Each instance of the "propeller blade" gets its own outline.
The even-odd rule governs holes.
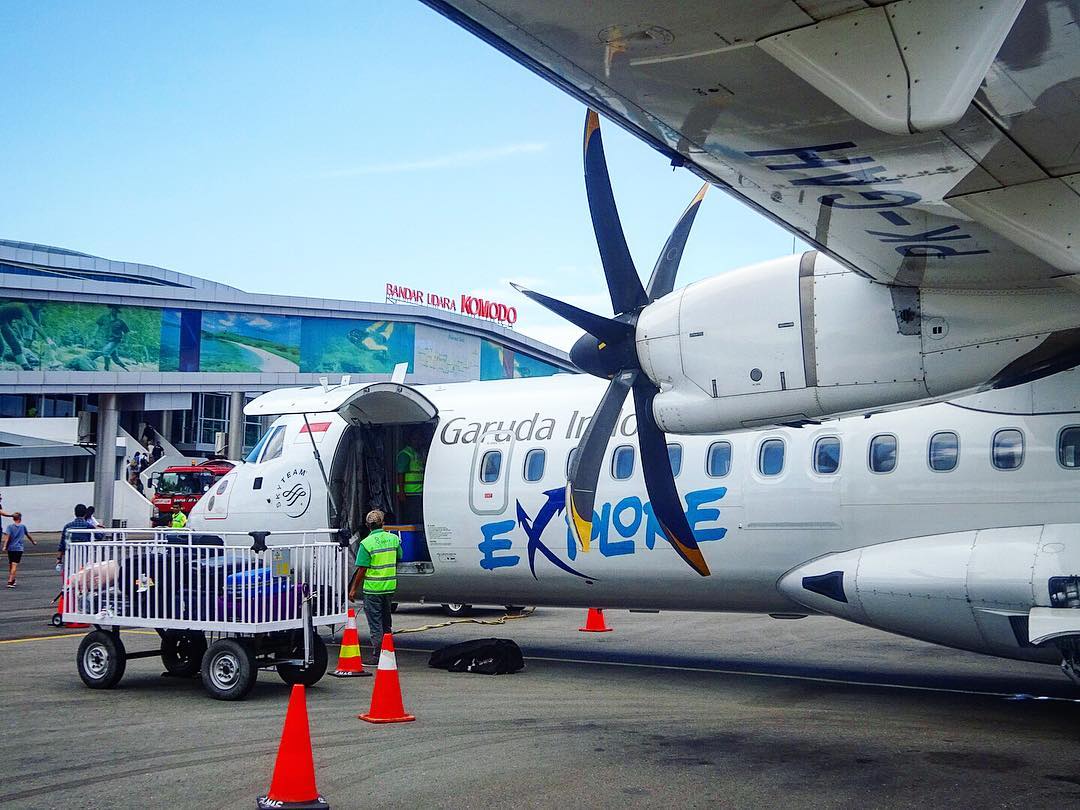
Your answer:
[[[563,318],[599,340],[610,344],[632,335],[634,331],[633,326],[592,313],[548,296],[528,289],[511,282],[511,286],[520,293]]]
[[[674,286],[675,279],[689,234],[701,203],[709,187],[709,183],[705,183],[676,223],[657,260],[646,288],[646,293],[649,303],[671,292]]]
[[[627,394],[640,374],[637,370],[623,371],[610,382],[577,448],[577,453],[569,471],[566,501],[570,519],[571,530],[583,551],[589,551],[596,488],[600,470],[605,458],[610,437],[614,429]]]
[[[629,251],[613,196],[602,141],[598,114],[590,108],[586,116],[584,135],[584,163],[586,187],[591,216],[614,313],[618,315],[638,309],[648,302]]]
[[[681,558],[701,576],[709,576],[710,572],[685,515],[682,501],[675,484],[667,449],[666,437],[656,423],[652,411],[652,402],[657,390],[652,382],[642,377],[633,384],[634,401],[637,419],[637,435],[646,487],[653,513],[664,534]]]

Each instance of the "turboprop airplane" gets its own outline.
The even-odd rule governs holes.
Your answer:
[[[395,382],[280,390],[250,402],[248,414],[281,413],[246,460],[195,505],[188,524],[199,531],[360,527],[364,510],[379,505],[394,514],[393,461],[406,433],[422,435],[425,455],[422,519],[407,531],[406,558],[400,566],[399,597],[404,601],[545,605],[753,612],[789,618],[818,612],[935,643],[1002,657],[1061,664],[1075,679],[1080,661],[1080,405],[1074,396],[1080,373],[1071,371],[1019,386],[895,412],[862,414],[810,426],[745,430],[721,435],[669,437],[662,462],[672,473],[687,520],[712,576],[702,578],[682,559],[656,519],[646,488],[635,410],[619,410],[598,479],[590,537],[582,546],[570,531],[565,495],[569,465],[604,389],[602,382],[583,375],[414,387]]]

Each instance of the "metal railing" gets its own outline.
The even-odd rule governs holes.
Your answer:
[[[248,634],[303,628],[308,615],[315,626],[344,623],[346,616],[348,554],[331,529],[247,534],[232,532],[210,534],[166,529],[69,530],[63,569],[64,620],[113,626]]]

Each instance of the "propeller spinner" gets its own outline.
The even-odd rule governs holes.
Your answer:
[[[653,514],[666,537],[685,562],[704,577],[710,572],[687,521],[668,458],[666,438],[654,419],[652,402],[659,389],[643,371],[638,360],[635,343],[637,318],[647,305],[672,291],[685,244],[708,184],[704,185],[676,224],[657,261],[646,287],[642,286],[627,245],[610,184],[597,113],[589,109],[586,117],[584,135],[584,170],[589,207],[615,318],[603,317],[514,284],[515,289],[587,332],[571,348],[570,358],[582,371],[611,380],[580,442],[568,475],[567,500],[571,529],[583,550],[590,546],[596,486],[609,441],[627,395],[632,392],[637,422],[637,435],[647,491]]]

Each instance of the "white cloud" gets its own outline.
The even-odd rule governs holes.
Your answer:
[[[273,327],[273,325],[269,320],[264,317],[256,315],[252,315],[245,319],[248,325],[256,328],[265,329],[269,329]]]
[[[526,142],[464,151],[408,161],[392,161],[319,173],[320,178],[345,178],[376,174],[402,173],[468,167],[519,155],[538,153],[547,149],[547,143]]]

